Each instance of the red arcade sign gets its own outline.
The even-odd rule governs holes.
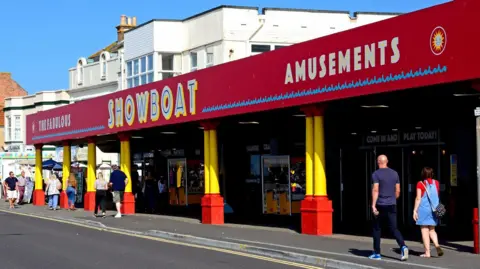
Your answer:
[[[480,78],[478,45],[480,41],[480,28],[476,27],[480,1],[470,0],[458,0],[383,21],[229,63],[223,64],[164,80],[27,116],[27,144],[46,143],[164,125],[215,118],[231,115],[323,102],[330,100],[431,85]]]

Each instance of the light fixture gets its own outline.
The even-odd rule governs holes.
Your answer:
[[[365,108],[389,108],[389,106],[385,105],[363,105],[360,107]]]
[[[170,131],[164,131],[166,132],[161,132],[161,134],[172,135],[172,134],[176,134],[176,132],[170,132],[172,131],[168,132]]]
[[[456,93],[454,94],[453,95],[453,96],[458,97],[466,97],[473,96],[477,96],[480,94],[476,93]]]
[[[423,128],[418,126],[416,127],[414,128],[418,130],[422,129]]]
[[[291,116],[295,117],[305,117],[305,115],[303,114],[295,114]]]
[[[259,122],[253,121],[249,121],[245,122],[240,122],[238,123],[244,125],[249,124],[259,124]]]
[[[143,137],[141,136],[133,136],[130,138],[135,139],[143,139]]]
[[[376,130],[372,130],[371,133],[377,133],[377,131]]]
[[[399,130],[395,128],[391,130],[395,132]]]
[[[201,127],[197,127],[199,128],[197,129],[204,130],[204,127],[200,126]]]
[[[357,135],[357,133],[353,132],[352,131],[351,135]]]

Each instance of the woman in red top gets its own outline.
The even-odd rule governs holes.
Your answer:
[[[438,236],[434,228],[438,225],[438,217],[434,214],[433,209],[439,204],[440,187],[439,182],[433,179],[433,169],[429,167],[425,167],[422,171],[422,181],[417,182],[416,191],[416,197],[413,217],[419,227],[420,225],[423,242],[425,249],[425,253],[420,256],[427,258],[431,257],[430,250],[430,240],[432,240],[436,248],[438,256],[443,256],[443,252],[438,242]]]

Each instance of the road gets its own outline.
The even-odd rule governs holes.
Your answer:
[[[104,269],[167,268],[171,269],[180,268],[210,269],[245,268],[279,269],[296,268],[295,266],[283,264],[237,255],[224,253],[206,249],[184,246],[86,228],[58,222],[0,212],[0,268],[17,269],[29,269],[33,268],[42,269],[76,269],[100,268]]]

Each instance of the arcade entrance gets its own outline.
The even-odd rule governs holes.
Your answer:
[[[358,225],[350,231],[359,233],[371,230],[372,213],[371,210],[371,195],[372,181],[371,176],[374,171],[378,169],[376,160],[378,156],[383,154],[387,156],[389,161],[388,166],[398,172],[401,189],[401,194],[397,201],[397,221],[402,230],[409,230],[416,226],[412,218],[416,192],[416,185],[420,178],[422,167],[428,166],[434,169],[435,173],[435,177],[441,184],[441,194],[445,189],[446,179],[442,173],[442,164],[449,165],[444,163],[446,158],[443,142],[438,141],[431,143],[420,143],[389,145],[381,145],[363,146],[359,148],[346,148],[341,150],[341,164],[342,170],[341,175],[342,189],[341,202],[342,222],[347,223],[363,223],[363,225]],[[438,131],[430,131],[432,135],[436,135]],[[400,133],[396,136],[403,135],[409,135],[405,133]]]

